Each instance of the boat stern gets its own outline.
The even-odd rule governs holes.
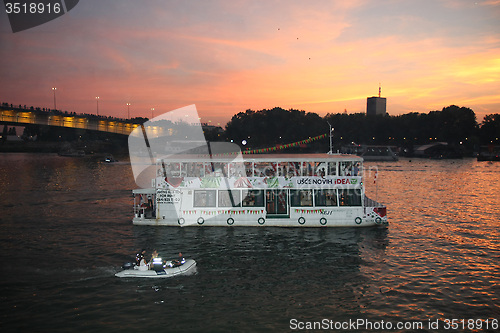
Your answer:
[[[387,207],[380,203],[365,196],[365,218],[369,221],[374,223],[377,225],[388,225],[387,211]]]

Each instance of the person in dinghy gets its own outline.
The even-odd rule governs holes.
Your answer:
[[[180,251],[178,259],[175,259],[169,262],[166,262],[166,266],[169,267],[177,267],[183,265],[186,261],[184,257]]]
[[[147,262],[145,257],[146,255],[146,251],[147,250],[143,249],[141,251],[136,254],[136,266],[138,266],[139,270],[144,271],[149,269],[149,266]]]

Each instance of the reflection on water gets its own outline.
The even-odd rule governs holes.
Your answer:
[[[127,164],[101,164],[92,158],[76,159],[48,155],[2,154],[0,158],[0,208],[0,245],[5,259],[0,276],[0,325],[8,329],[26,329],[51,332],[81,331],[104,332],[158,329],[170,331],[190,330],[241,331],[288,331],[290,319],[296,318],[302,321],[328,319],[340,321],[359,318],[390,321],[448,318],[498,318],[500,313],[498,261],[500,255],[498,240],[500,164],[479,163],[474,160],[446,161],[415,160],[365,165],[378,168],[377,185],[367,178],[368,194],[387,204],[390,223],[388,229],[322,228],[179,228],[132,226],[130,190],[135,187],[130,168]],[[117,279],[113,274],[143,246],[150,252],[156,248],[164,258],[175,257],[179,250],[198,261],[198,275],[159,280]]]
[[[430,312],[435,318],[460,313],[467,318],[478,318],[499,313],[498,273],[500,253],[498,223],[500,216],[500,196],[498,190],[500,186],[500,164],[485,163],[469,159],[455,161],[409,160],[379,165],[379,184],[367,183],[371,192],[377,192],[381,201],[387,203],[390,221],[391,248],[385,254],[393,260],[388,266],[392,272],[384,281],[381,294],[390,302],[399,304],[388,312],[399,317],[403,311],[415,318],[428,317]],[[376,271],[369,273],[377,276],[382,272]],[[425,298],[426,302],[419,302],[419,298]]]

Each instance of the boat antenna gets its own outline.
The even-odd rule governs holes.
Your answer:
[[[333,129],[331,124],[327,121],[327,122],[329,126],[329,140],[330,138],[329,147],[330,148],[328,154],[332,155],[333,153],[333,145],[332,141],[333,135],[333,130],[335,129]]]

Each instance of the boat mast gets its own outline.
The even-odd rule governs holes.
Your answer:
[[[330,147],[328,154],[332,155],[333,153],[333,143],[332,145],[333,131],[335,129],[333,129],[331,124],[327,121],[327,122],[329,126],[329,149]]]

